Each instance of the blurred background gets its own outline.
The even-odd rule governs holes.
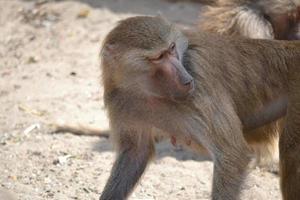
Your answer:
[[[108,139],[88,136],[78,136],[70,134],[51,134],[48,123],[62,121],[95,125],[105,130],[109,128],[102,99],[102,88],[100,80],[101,74],[98,55],[101,43],[106,34],[115,24],[118,20],[135,15],[154,15],[161,14],[169,20],[183,27],[192,27],[197,23],[199,14],[202,8],[201,1],[131,0],[41,0],[34,1],[23,0],[0,0],[0,187],[0,200],[9,200],[3,193],[11,193],[12,199],[32,200],[49,199],[65,200],[69,199],[88,200],[98,199],[109,173],[114,158],[113,147]],[[212,175],[212,163],[205,157],[197,156],[192,153],[175,148],[166,141],[158,145],[157,156],[132,195],[130,199],[157,199],[161,200],[170,199],[178,200],[199,199],[209,199]],[[265,199],[276,200],[280,197],[278,177],[271,173],[256,168],[250,175],[244,187],[243,199]]]

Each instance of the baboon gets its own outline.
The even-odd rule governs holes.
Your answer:
[[[109,117],[112,138],[116,146],[117,154],[110,176],[100,198],[101,200],[126,199],[129,195],[145,170],[155,151],[152,132],[152,127],[160,129],[169,137],[197,152],[204,146],[210,154],[214,163],[214,168],[212,192],[212,200],[228,200],[238,199],[242,183],[247,171],[247,167],[253,155],[250,141],[258,138],[245,131],[243,122],[253,118],[259,119],[262,112],[271,110],[274,102],[286,97],[288,85],[288,69],[300,66],[300,42],[287,42],[271,40],[258,40],[243,38],[232,38],[196,31],[181,31],[172,24],[160,17],[139,16],[126,19],[120,22],[105,38],[101,52],[102,71],[104,91],[104,101]],[[300,183],[293,186],[292,190],[299,190]],[[266,124],[273,120],[271,115],[271,120],[265,120]]]
[[[197,1],[207,4],[211,4],[210,8],[204,11],[202,19],[199,24],[199,28],[204,31],[212,32],[222,34],[236,36],[243,36],[253,38],[278,39],[299,39],[298,31],[300,4],[300,0],[209,0],[205,1]],[[278,135],[282,128],[283,123],[283,119],[274,120],[266,125],[255,128],[258,124],[255,123],[261,123],[264,121],[252,117],[252,120],[245,120],[244,132],[248,132],[245,137],[252,136],[246,140],[252,144],[252,148],[256,151],[256,164],[263,165],[269,164],[278,145]],[[100,129],[98,130],[93,127],[86,126],[71,126],[66,125],[65,127],[60,126],[57,132],[65,131],[72,132],[76,134],[93,135],[103,136],[103,131]],[[160,141],[162,137],[162,134],[158,134],[155,141]]]
[[[217,0],[214,5],[211,6],[202,13],[199,24],[199,28],[203,31],[205,31],[234,36],[243,36],[253,38],[271,39],[290,40],[300,39],[299,31],[300,15],[300,0]]]

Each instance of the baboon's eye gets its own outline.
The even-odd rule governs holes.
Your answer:
[[[170,48],[171,51],[174,51],[175,49],[175,43],[171,43],[169,48]]]
[[[164,56],[164,53],[162,53],[158,54],[158,55],[148,59],[151,61],[152,62],[158,62],[162,60]]]

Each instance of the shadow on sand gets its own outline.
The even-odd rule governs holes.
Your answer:
[[[189,150],[179,147],[175,147],[171,144],[169,140],[165,140],[155,144],[156,150],[156,159],[160,159],[166,157],[173,157],[177,159],[175,160],[185,161],[189,160],[202,161],[211,161],[210,157],[208,155],[202,154],[197,154]],[[93,150],[100,152],[114,151],[114,149],[112,143],[109,139],[101,138],[99,141],[94,144]]]

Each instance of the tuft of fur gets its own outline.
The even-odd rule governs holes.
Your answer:
[[[207,6],[207,8],[201,15],[199,26],[200,30],[205,31],[217,33],[227,35],[237,36],[241,36],[253,38],[276,39],[276,35],[273,30],[276,29],[277,24],[273,24],[273,18],[279,15],[287,13],[291,13],[291,15],[295,15],[295,20],[299,20],[298,16],[299,12],[300,0],[218,0],[215,5]]]
[[[246,37],[250,35],[254,38],[274,39],[274,35],[272,27],[269,21],[266,20],[262,14],[246,6],[233,7],[229,6],[224,6],[220,7],[209,7],[205,13],[204,13],[202,18],[199,24],[199,27],[202,31],[218,33],[218,34],[236,36],[244,36]]]

